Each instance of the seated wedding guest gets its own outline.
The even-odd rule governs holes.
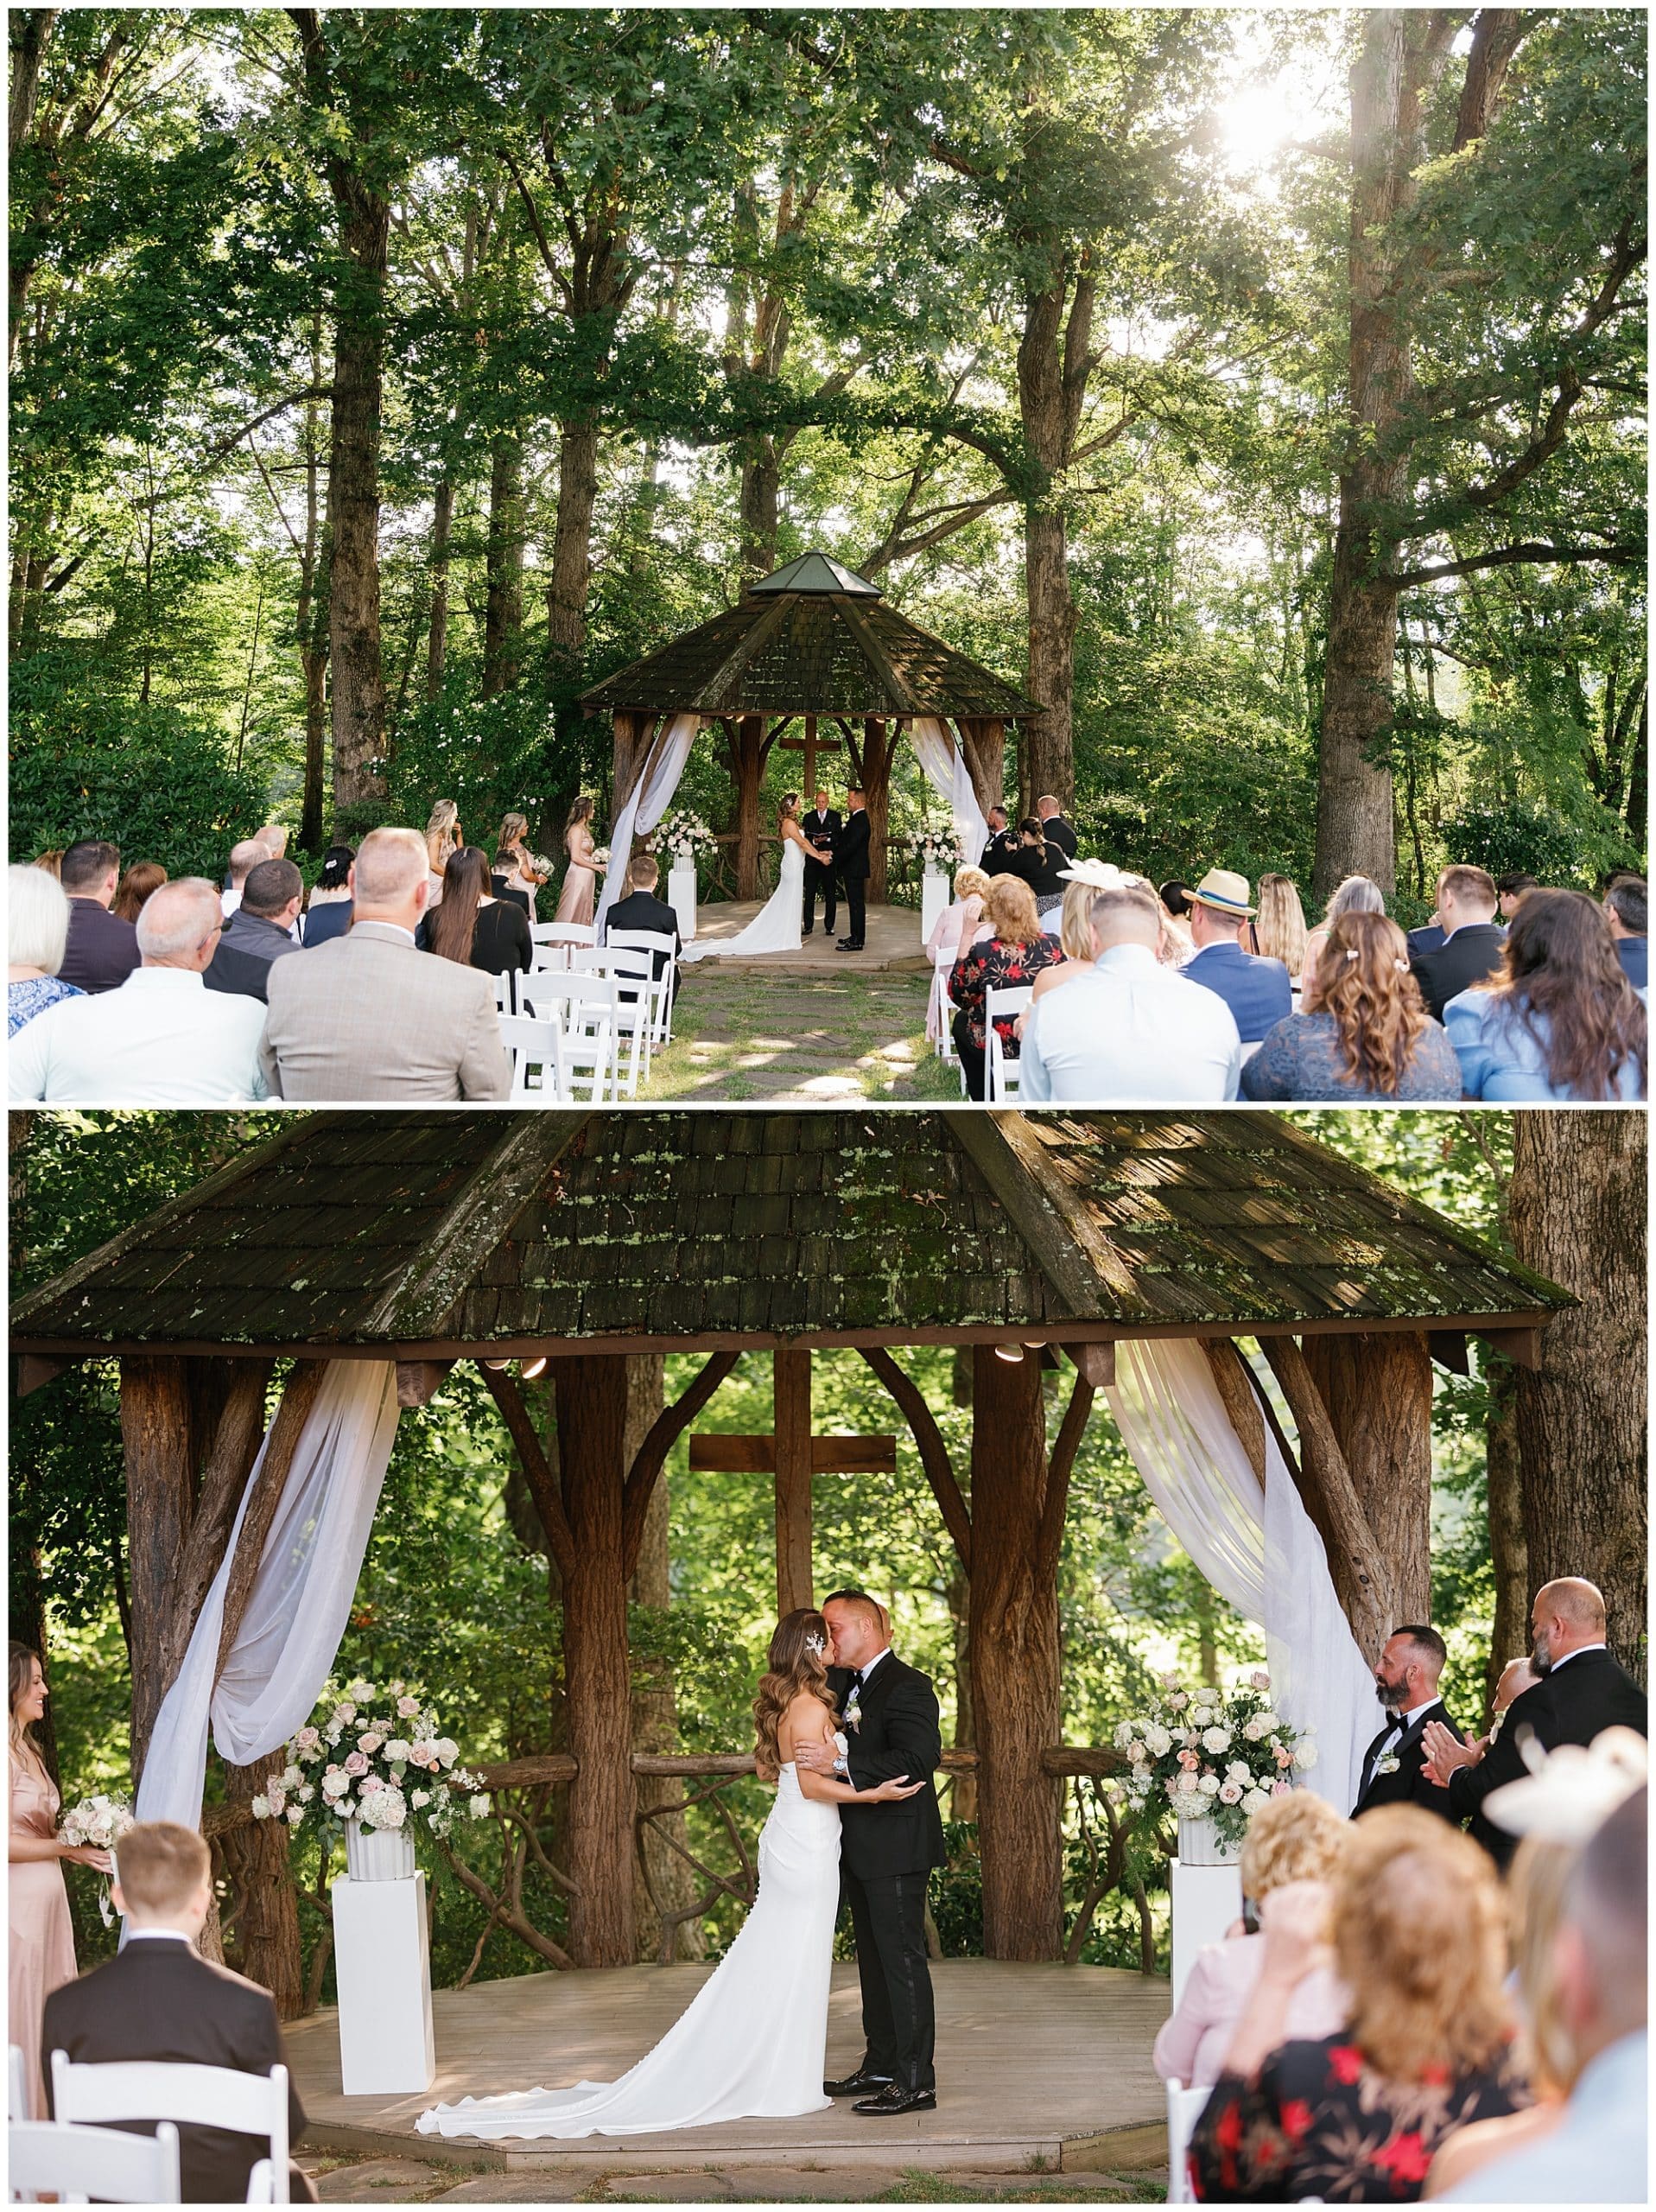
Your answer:
[[[428,911],[440,905],[443,893],[444,875],[448,858],[465,843],[459,823],[457,804],[450,799],[438,800],[432,808],[425,834],[428,861]]]
[[[64,849],[48,849],[34,858],[29,864],[51,874],[54,880],[60,881],[61,864]]]
[[[1019,823],[1018,842],[998,872],[1012,875],[1028,885],[1035,897],[1037,911],[1044,914],[1060,906],[1065,887],[1063,871],[1067,857],[1056,845],[1048,846],[1040,818],[1030,816]]]
[[[1349,912],[1359,912],[1385,914],[1384,895],[1372,880],[1359,874],[1344,878],[1330,896],[1321,923],[1308,934],[1303,958],[1301,1012],[1314,1011],[1317,1001],[1317,981],[1322,955],[1333,925]]]
[[[1044,795],[1037,799],[1036,812],[1044,842],[1057,848],[1066,861],[1073,863],[1076,858],[1078,848],[1076,833],[1072,824],[1064,817],[1058,800],[1051,795]]]
[[[1437,911],[1443,932],[1443,943],[1435,950],[1412,950],[1409,957],[1428,1012],[1438,1020],[1448,1001],[1478,984],[1499,968],[1506,945],[1506,936],[1496,919],[1497,893],[1494,880],[1482,868],[1456,865],[1443,871],[1438,880]]]
[[[1522,1748],[1527,1738],[1548,1751],[1562,1745],[1588,1745],[1607,1727],[1622,1726],[1647,1735],[1646,1695],[1607,1650],[1605,1604],[1595,1585],[1578,1578],[1560,1578],[1542,1586],[1532,1606],[1532,1662],[1541,1681],[1515,1700],[1500,1732],[1481,1752],[1446,1729],[1429,1724],[1424,1738],[1428,1770],[1447,1786],[1455,1818],[1471,1821],[1470,1834],[1505,1867],[1512,1856],[1513,1837],[1492,1823],[1483,1809],[1486,1797],[1528,1772]]]
[[[137,861],[128,865],[122,875],[110,911],[118,918],[135,924],[149,894],[168,880],[167,872],[158,862]]]
[[[1183,978],[1214,991],[1229,1007],[1243,1044],[1257,1044],[1275,1024],[1291,1014],[1292,1000],[1288,970],[1281,960],[1249,955],[1238,942],[1242,930],[1253,914],[1247,878],[1233,872],[1214,868],[1187,896],[1194,954],[1183,966]]]
[[[1641,991],[1647,988],[1647,885],[1645,879],[1624,874],[1613,878],[1604,897],[1603,908],[1619,962],[1631,985]]]
[[[1088,858],[1065,870],[1066,887],[1056,933],[1048,923],[1048,934],[1056,934],[1065,957],[1063,963],[1044,971],[1032,988],[1031,1007],[1050,991],[1090,971],[1094,958],[1091,912],[1099,892],[1129,888],[1148,893],[1150,887],[1139,877],[1126,874],[1113,864]],[[1029,1011],[1019,1017],[1017,1031],[1021,1041],[1027,1031]],[[1168,949],[1165,936],[1158,953],[1166,965]]]
[[[275,2005],[268,1991],[200,1955],[197,1945],[213,1902],[211,1859],[205,1839],[179,1824],[158,1821],[136,1824],[121,1840],[116,1850],[113,1902],[126,1921],[125,1945],[116,1955],[47,1999],[41,2051],[63,2050],[73,2064],[105,2064],[130,2062],[212,2067],[263,2076],[289,2063]],[[182,2201],[213,2203],[244,2203],[253,2166],[269,2147],[258,2139],[221,2128],[185,2124],[178,2128]],[[308,2121],[289,2073],[289,2140],[301,2136]],[[289,2191],[301,2202],[316,2201],[308,2178],[295,2166],[288,2175]],[[154,2122],[122,2122],[130,2134],[154,2134]]]
[[[1164,919],[1148,886],[1098,893],[1090,910],[1091,963],[1073,982],[1032,1002],[1023,1048],[1020,1100],[1100,1103],[1221,1102],[1236,1097],[1241,1047],[1234,1018],[1223,1000],[1158,960]]]
[[[1018,833],[1009,827],[1006,810],[1000,805],[990,805],[986,817],[989,835],[978,863],[985,874],[992,877],[1002,872],[1019,842]]]
[[[948,992],[955,1007],[953,1033],[969,1096],[981,1102],[986,1084],[986,996],[990,988],[1014,988],[1031,982],[1045,969],[1063,961],[1064,955],[1056,943],[1042,933],[1033,892],[1019,876],[1008,873],[993,877],[983,912],[993,935],[964,947],[951,972]],[[1005,1052],[1015,1059],[1019,1051],[1014,1017],[1002,1016],[997,1023]]]
[[[279,859],[286,857],[289,833],[284,826],[272,823],[265,823],[255,833],[257,841],[263,846],[268,857]]]
[[[307,949],[346,934],[351,925],[353,907],[349,874],[355,857],[354,848],[337,843],[327,848],[320,877],[311,890],[302,924],[302,943]]]
[[[35,1731],[44,1713],[48,1693],[39,1655],[22,1643],[9,1643],[10,1801],[8,1896],[10,1917],[8,2037],[22,2054],[32,2119],[44,2119],[48,2113],[41,2073],[41,2023],[45,2001],[52,1992],[75,1980],[77,1968],[71,1912],[61,1868],[66,1860],[107,1872],[109,1854],[92,1846],[70,1846],[59,1834],[60,1793],[50,1777]]]
[[[1406,960],[1402,931],[1385,916],[1353,911],[1329,929],[1318,967],[1316,1011],[1294,1013],[1275,1025],[1241,1070],[1241,1095],[1253,1101],[1304,1100],[1405,1102],[1461,1098],[1461,1064],[1444,1029],[1427,1017]]]
[[[616,901],[603,922],[602,942],[611,944],[613,931],[646,931],[670,938],[675,961],[682,949],[676,910],[657,896],[660,867],[653,855],[644,851],[634,854],[626,871],[626,895]],[[665,972],[670,957],[658,948],[652,950],[652,975],[657,982]],[[673,992],[677,988],[677,971],[675,966]]]
[[[225,925],[205,976],[207,989],[266,1000],[269,969],[275,960],[301,951],[291,932],[302,898],[303,884],[299,868],[285,859],[266,859],[250,870],[244,882],[241,902]]]
[[[1417,2202],[1435,2149],[1453,2129],[1513,2110],[1528,2096],[1512,2056],[1510,2017],[1502,1991],[1501,1891],[1486,1857],[1453,1827],[1411,1804],[1383,1807],[1353,1827],[1329,1884],[1289,1884],[1276,1891],[1263,1907],[1264,1964],[1190,2149],[1196,2195],[1202,2202]],[[1317,2040],[1288,2040],[1286,2022],[1294,1991],[1309,1973],[1329,1965],[1349,1995],[1345,2026]]]
[[[114,915],[111,909],[119,883],[120,857],[117,847],[104,841],[86,840],[69,846],[62,855],[59,880],[70,902],[67,942],[59,978],[93,995],[117,988],[140,964],[135,925]]]
[[[238,842],[231,849],[225,884],[221,900],[223,915],[227,920],[240,904],[247,875],[251,869],[271,855],[261,838],[256,836]]]
[[[25,1024],[61,1000],[83,995],[77,987],[62,982],[60,972],[66,950],[70,909],[58,882],[46,872],[33,865],[8,868],[9,1004],[8,1037],[15,1036]]]
[[[1299,895],[1291,878],[1278,874],[1266,874],[1259,879],[1257,914],[1244,936],[1252,939],[1243,948],[1259,957],[1279,960],[1287,969],[1292,988],[1298,988],[1304,973],[1307,931]]]
[[[1433,2158],[1424,2192],[1430,2201],[1453,2196],[1492,2164],[1554,2133],[1582,2065],[1562,2016],[1558,1966],[1558,1938],[1569,1887],[1584,1847],[1611,1813],[1648,1782],[1648,1756],[1645,1741],[1625,1729],[1611,1729],[1586,1751],[1572,1745],[1546,1755],[1538,1771],[1505,1787],[1488,1802],[1501,1827],[1519,1837],[1507,1890],[1512,1980],[1518,2024],[1516,2052],[1536,2101],[1526,2109],[1457,2130]]]
[[[1449,2192],[1450,2202],[1501,2203],[1649,2202],[1647,2026],[1648,1855],[1647,1789],[1641,1788],[1616,1807],[1584,1846],[1567,1884],[1553,1961],[1560,2020],[1580,2069],[1561,2118],[1548,2135],[1487,2166]]]
[[[12,1041],[9,1049],[10,1095],[15,1101],[115,1107],[188,1107],[232,1104],[264,1096],[257,1056],[264,1010],[257,1000],[206,990],[204,976],[223,928],[217,891],[202,878],[173,880],[151,894],[136,926],[142,964],[116,991],[66,1000],[36,1017]]]
[[[501,1042],[493,985],[479,969],[419,953],[415,935],[426,907],[428,866],[424,838],[414,830],[386,827],[365,836],[350,874],[356,913],[349,933],[308,950],[305,958],[276,963],[269,974],[269,1011],[259,1058],[272,1096],[300,1102],[435,1102],[509,1096],[511,1066]]]
[[[1191,940],[1188,887],[1179,880],[1171,880],[1158,887],[1158,894],[1164,925],[1164,949],[1171,945],[1172,957],[1168,964],[1183,968],[1193,956],[1195,948]]]
[[[939,916],[925,944],[924,950],[934,965],[950,964],[975,933],[982,918],[984,905],[992,879],[981,868],[967,863],[957,869],[953,879],[953,899]]]
[[[1647,1020],[1643,995],[1627,980],[1602,909],[1583,893],[1539,889],[1526,895],[1507,936],[1503,964],[1488,982],[1452,998],[1443,1010],[1444,1026],[1460,1059],[1464,1095],[1488,1102],[1643,1100],[1647,1089]]]
[[[461,846],[449,855],[445,871],[445,899],[435,912],[428,907],[416,931],[416,945],[441,957],[468,964],[491,975],[530,971],[534,959],[530,923],[519,906],[494,897],[487,888],[491,880],[488,856],[481,849]]]
[[[1502,874],[1495,879],[1499,915],[1503,923],[1511,921],[1519,901],[1526,891],[1539,887],[1538,880],[1532,875],[1522,872]]]
[[[1388,1720],[1367,1747],[1360,1772],[1359,1791],[1351,1817],[1359,1818],[1378,1805],[1412,1802],[1441,1816],[1452,1819],[1446,1790],[1424,1777],[1424,1733],[1428,1721],[1436,1720],[1453,1729],[1454,1723],[1437,1688],[1448,1656],[1442,1637],[1428,1625],[1413,1624],[1394,1630],[1386,1643],[1374,1672],[1377,1690]]]
[[[1177,2007],[1157,2036],[1152,2060],[1160,2079],[1208,2088],[1218,2080],[1235,2027],[1264,1965],[1265,1938],[1261,1932],[1237,1932],[1197,1952]],[[1348,1825],[1326,1800],[1302,1788],[1272,1799],[1256,1814],[1247,1827],[1239,1866],[1243,1895],[1257,1907],[1274,1891],[1291,1882],[1329,1880],[1348,1834]],[[1284,2034],[1293,2040],[1313,2040],[1333,2035],[1344,2023],[1348,1999],[1330,1970],[1324,1967],[1308,1975],[1292,1992]]]

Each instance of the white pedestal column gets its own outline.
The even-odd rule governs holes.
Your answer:
[[[1236,1866],[1186,1866],[1175,1857],[1171,1863],[1171,1993],[1173,2006],[1178,2005],[1187,1975],[1199,1949],[1222,1939],[1228,1929],[1239,1919],[1243,1907],[1240,1871]]]
[[[923,876],[923,896],[921,915],[921,944],[927,943],[937,921],[949,903],[951,885],[948,876],[928,870]]]
[[[696,933],[696,873],[694,864],[675,864],[669,874],[669,900],[676,913],[682,941],[687,944],[694,940]]]
[[[385,2094],[424,2091],[435,2079],[435,2052],[423,1872],[409,1879],[369,1882],[339,1878],[331,1889],[337,1980],[342,2087],[346,2095]]]

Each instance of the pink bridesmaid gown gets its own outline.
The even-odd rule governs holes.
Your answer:
[[[70,1910],[60,1860],[13,1860],[9,1863],[9,2040],[22,2050],[32,2115],[46,2118],[41,2060],[41,2044],[44,2001],[51,1992],[77,1977]],[[10,1821],[13,1831],[46,1839],[54,1836],[60,1797],[42,1769],[12,1758]]]
[[[568,845],[569,861],[555,918],[560,923],[590,925],[594,919],[596,871],[574,858],[577,849],[592,849],[584,845],[578,848],[573,839]]]

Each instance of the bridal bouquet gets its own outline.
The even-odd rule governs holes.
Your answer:
[[[927,872],[952,870],[960,858],[960,849],[953,830],[936,830],[923,828],[909,833],[905,842],[909,852],[920,861]]]
[[[711,853],[717,846],[714,834],[703,818],[687,810],[676,810],[666,815],[651,834],[651,843],[657,851],[669,853],[678,861],[691,862],[702,852]]]
[[[270,1774],[251,1805],[255,1817],[335,1832],[354,1819],[371,1829],[394,1830],[422,1824],[439,1838],[448,1835],[456,1820],[486,1817],[489,1796],[476,1789],[476,1778],[458,1764],[458,1746],[440,1732],[439,1723],[422,1695],[398,1680],[379,1687],[359,1678],[318,1708],[317,1721],[299,1730],[285,1747],[284,1764]]]
[[[113,1850],[123,1835],[136,1824],[131,1805],[124,1798],[99,1793],[79,1801],[62,1815],[60,1825],[60,1840],[73,1847],[92,1847],[106,1851]],[[100,1915],[105,1926],[112,1925],[109,1882],[100,1881],[98,1901]]]
[[[1161,1676],[1162,1696],[1152,1700],[1145,1713],[1117,1726],[1113,1742],[1130,1762],[1123,1792],[1134,1810],[1142,1810],[1153,1792],[1161,1792],[1182,1820],[1210,1820],[1225,1842],[1240,1846],[1250,1819],[1271,1797],[1290,1789],[1298,1776],[1315,1766],[1317,1754],[1311,1730],[1296,1732],[1272,1705],[1268,1674],[1255,1672],[1231,1691],[1204,1684],[1188,1685],[1175,1673]]]

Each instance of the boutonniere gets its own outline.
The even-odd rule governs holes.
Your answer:
[[[854,1732],[860,1732],[861,1715],[860,1700],[860,1690],[853,1690],[846,1705],[842,1718],[845,1725]]]
[[[1378,1761],[1376,1770],[1379,1775],[1389,1775],[1398,1771],[1400,1764],[1399,1758],[1396,1753],[1387,1753]]]

